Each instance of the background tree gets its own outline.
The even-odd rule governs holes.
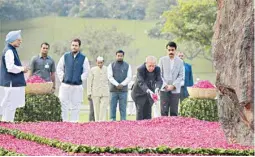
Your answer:
[[[175,37],[178,42],[182,42],[186,41],[193,42],[193,41],[198,43],[202,46],[198,49],[202,49],[201,54],[206,60],[212,61],[211,45],[211,41],[213,34],[213,25],[215,21],[216,17],[216,2],[213,0],[203,0],[199,1],[195,0],[177,0],[178,5],[173,7],[170,11],[165,12],[163,15],[166,19],[166,22],[163,29],[163,32],[171,32]]]
[[[82,17],[89,18],[110,18],[138,20],[143,20],[146,15],[146,10],[148,2],[147,0],[117,0],[119,1],[113,0],[0,0],[0,11],[1,15],[0,20],[22,20],[27,18],[43,16],[47,15],[68,16]]]
[[[82,43],[81,48],[89,57],[90,61],[95,61],[97,56],[103,56],[105,60],[106,65],[107,64],[112,61],[115,60],[115,52],[120,49],[123,49],[124,51],[128,50],[128,55],[134,56],[139,50],[133,50],[129,48],[128,47],[133,40],[133,38],[129,35],[123,34],[125,33],[118,32],[116,28],[96,29],[88,27],[86,27],[83,33],[78,36],[77,36],[81,41]],[[64,54],[66,52],[70,50],[70,44],[71,38],[70,41],[65,41],[56,43],[52,45],[52,51],[58,55],[60,56]]]
[[[198,57],[201,57],[201,53],[202,54],[204,50],[202,46],[197,42],[193,41],[186,41],[178,43],[178,51],[183,52],[185,54],[185,58],[189,60],[192,60]]]
[[[0,3],[0,19],[3,20],[13,20],[18,19],[20,20],[31,17],[36,17],[42,15],[44,15],[42,11],[41,5],[42,5],[41,1],[31,0],[21,0],[23,1],[17,0],[2,0]]]
[[[172,4],[173,5],[177,5],[176,0],[149,0],[148,7],[146,9],[146,15],[145,19],[151,20],[155,20],[159,19],[163,12],[169,10]]]

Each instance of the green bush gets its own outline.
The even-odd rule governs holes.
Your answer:
[[[206,99],[190,98],[186,98],[180,105],[180,116],[197,118],[197,119],[209,121],[218,121],[218,115],[217,104],[215,99]]]
[[[61,114],[61,105],[58,97],[57,97],[53,94],[36,95],[32,94],[26,94],[26,102],[25,106],[16,110],[15,119],[15,121],[26,122],[45,121],[62,121]]]

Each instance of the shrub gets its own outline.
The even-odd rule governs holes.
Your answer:
[[[191,117],[196,118],[201,120],[212,121],[218,121],[218,115],[217,104],[215,99],[206,99],[190,98],[186,98],[180,105],[180,115],[186,117]]]
[[[58,97],[53,94],[46,94],[40,95],[30,94],[26,94],[25,99],[26,97],[26,102],[25,106],[16,110],[15,119],[15,121],[27,122],[44,121],[62,121],[61,114],[61,105]]]

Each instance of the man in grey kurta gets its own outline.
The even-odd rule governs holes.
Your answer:
[[[40,53],[39,55],[35,56],[31,59],[30,67],[30,71],[29,76],[36,75],[40,76],[42,78],[46,81],[48,82],[52,81],[53,83],[53,91],[55,88],[55,71],[56,73],[55,63],[53,59],[48,55],[48,51],[50,47],[51,46],[47,43],[45,42],[41,44],[41,48]]]
[[[161,69],[161,76],[163,80],[163,85],[161,89],[160,95],[161,113],[162,116],[168,116],[169,114],[169,109],[170,111],[170,116],[177,116],[178,114],[178,107],[179,99],[180,95],[181,83],[183,79],[183,61],[177,56],[175,56],[175,54],[177,47],[176,43],[172,42],[169,42],[166,46],[168,56],[165,56],[159,59],[159,66]]]
[[[124,55],[124,51],[120,50],[119,49],[116,53],[116,61],[110,64],[109,64],[107,72],[108,72],[108,77],[110,84],[110,118],[112,121],[116,121],[116,112],[117,104],[119,101],[119,106],[121,118],[121,120],[126,120],[126,111],[127,101],[128,83],[131,81],[132,77],[132,72],[131,67],[127,62],[123,61]]]

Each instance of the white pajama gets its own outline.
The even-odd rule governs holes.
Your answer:
[[[59,90],[59,98],[61,103],[62,117],[63,121],[67,122],[69,118],[68,119],[69,111],[70,109],[70,122],[78,122],[79,120],[79,116],[80,108],[83,102],[83,89],[82,85],[70,85],[63,83],[61,83]]]
[[[57,66],[57,70],[56,71],[59,79],[62,83],[61,84],[59,88],[59,97],[61,104],[61,108],[62,114],[61,112],[62,118],[62,120],[66,122],[78,122],[79,120],[79,116],[80,108],[83,102],[83,86],[81,85],[71,85],[63,83],[64,75],[65,63],[64,58],[64,54],[60,59]],[[87,57],[86,57],[83,64],[83,72],[81,75],[81,80],[84,82],[86,79],[88,75],[90,67],[89,62]],[[71,111],[70,116],[70,121],[69,118],[69,110]],[[74,57],[75,57],[78,55],[76,54]]]
[[[16,108],[25,106],[25,87],[12,87],[12,82],[10,82],[10,87],[0,87],[2,88],[4,92],[4,96],[2,97],[2,101],[0,101],[0,107],[2,110],[2,121],[11,122],[15,121],[14,120],[16,109]],[[17,74],[23,71],[24,71],[24,67],[15,65],[14,60],[14,54],[12,50],[7,50],[5,54],[5,56],[6,68],[9,73]]]
[[[2,109],[2,121],[11,122],[15,121],[14,120],[15,114],[17,108],[22,107],[25,105],[25,87],[4,87],[4,96],[0,105]]]
[[[1,103],[5,95],[4,96],[5,92],[4,94],[4,88],[0,86],[0,104],[1,106]],[[3,111],[2,112],[2,108],[0,105],[0,116],[1,116]]]

